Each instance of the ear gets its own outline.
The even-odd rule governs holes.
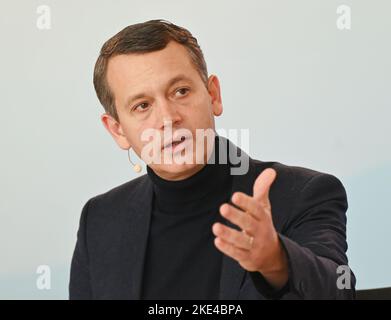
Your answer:
[[[212,106],[214,115],[219,117],[222,113],[223,109],[221,95],[220,86],[219,81],[216,75],[211,75],[208,79],[207,89],[211,98]]]
[[[122,127],[120,123],[107,113],[105,113],[101,115],[101,120],[104,126],[114,139],[118,145],[121,149],[128,150],[131,146],[125,135]]]

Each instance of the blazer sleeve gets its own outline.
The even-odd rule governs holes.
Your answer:
[[[289,279],[287,285],[279,291],[273,291],[267,282],[259,272],[251,272],[251,278],[258,291],[267,298],[276,299],[355,299],[355,276],[348,268],[346,233],[346,211],[348,207],[346,192],[340,180],[332,175],[322,173],[313,177],[305,184],[297,198],[291,217],[284,229],[279,235],[280,240],[287,254],[289,270]],[[344,282],[344,288],[338,288],[337,281],[342,272],[338,271],[338,266],[344,266],[342,270],[348,270],[346,279],[350,279],[350,283]]]
[[[69,300],[87,300],[92,299],[92,294],[89,270],[88,261],[88,255],[86,239],[86,226],[89,207],[92,199],[89,199],[83,208],[80,219],[78,232],[77,233],[77,239],[76,244],[73,255],[71,265],[70,279],[69,286]]]

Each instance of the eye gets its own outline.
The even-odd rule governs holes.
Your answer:
[[[191,90],[188,88],[182,87],[184,88],[180,88],[176,90],[175,95],[179,97],[182,97],[187,95],[187,93]]]
[[[132,110],[137,111],[135,110],[139,109],[138,111],[142,112],[147,109],[149,105],[147,104],[149,103],[144,103],[146,102],[139,104],[135,106]]]

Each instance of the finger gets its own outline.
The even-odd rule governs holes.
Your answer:
[[[253,236],[256,229],[256,223],[258,223],[258,221],[251,215],[232,206],[232,205],[225,203],[220,208],[220,212],[223,217],[227,219],[231,222],[236,225],[241,229],[244,230]]]
[[[250,250],[251,248],[250,236],[245,234],[244,233],[237,230],[231,228],[220,223],[215,223],[212,228],[213,232],[216,236],[238,248],[240,248],[246,250]]]
[[[231,199],[233,204],[234,204],[243,210],[252,215],[255,219],[259,219],[263,217],[262,216],[259,211],[260,211],[259,204],[256,200],[256,199],[242,192],[235,192],[232,197]]]
[[[258,201],[265,202],[269,201],[269,191],[271,186],[275,179],[277,174],[275,170],[271,168],[266,168],[268,169],[263,170],[261,174],[259,175],[255,181],[253,188],[253,194],[254,198],[258,200]]]
[[[234,246],[228,242],[224,241],[221,237],[216,237],[214,241],[215,245],[220,251],[239,262],[241,261],[245,261],[248,259],[248,255],[249,251],[238,248]]]

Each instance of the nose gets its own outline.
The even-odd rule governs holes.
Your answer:
[[[166,100],[160,102],[158,107],[159,111],[160,111],[158,116],[159,118],[158,120],[160,124],[159,125],[160,129],[164,130],[165,127],[170,125],[173,127],[181,122],[182,118],[178,112],[177,107],[172,103]]]

